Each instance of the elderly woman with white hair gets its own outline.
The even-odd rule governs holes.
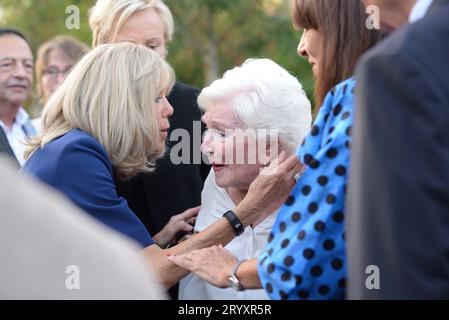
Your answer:
[[[207,124],[208,130],[203,140],[202,151],[208,157],[213,167],[206,181],[202,194],[202,207],[196,221],[195,232],[201,232],[221,217],[220,213],[230,210],[241,202],[248,191],[250,185],[258,175],[267,158],[276,157],[282,150],[289,155],[294,153],[310,129],[312,119],[310,103],[297,79],[270,59],[255,59],[246,61],[243,65],[226,72],[223,77],[204,89],[198,98],[199,105],[205,112],[202,119]],[[264,289],[250,290],[238,292],[231,288],[221,289],[206,282],[193,273],[181,281],[179,299],[268,299]],[[243,229],[243,233],[225,247],[241,261],[257,257],[264,248],[276,217],[277,210],[267,218]]]

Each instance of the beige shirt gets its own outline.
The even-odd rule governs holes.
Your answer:
[[[164,291],[152,274],[146,261],[140,256],[138,246],[111,230],[95,221],[87,215],[76,208],[60,194],[21,174],[16,174],[16,169],[3,158],[0,158],[0,299],[166,299]]]

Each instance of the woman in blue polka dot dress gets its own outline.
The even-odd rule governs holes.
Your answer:
[[[185,256],[173,257],[173,261],[191,270],[204,279],[220,287],[227,287],[238,281],[237,289],[264,287],[271,299],[344,299],[345,293],[346,275],[344,209],[346,189],[350,160],[351,127],[353,119],[356,80],[353,76],[356,63],[360,56],[382,38],[379,32],[365,28],[365,9],[359,0],[297,0],[292,2],[294,24],[304,30],[298,49],[298,54],[309,60],[316,78],[315,99],[319,109],[312,129],[297,152],[298,157],[306,167],[291,195],[279,213],[266,247],[259,259],[241,262],[220,247],[200,250]],[[230,272],[235,278],[229,278]]]
[[[273,299],[282,299],[286,298],[299,299],[344,298],[346,270],[344,236],[344,210],[345,190],[349,161],[350,133],[353,109],[353,91],[355,87],[355,80],[351,78],[336,86],[335,90],[328,94],[317,116],[311,132],[306,138],[302,147],[298,151],[298,156],[307,167],[294,190],[279,214],[268,241],[266,249],[259,258],[259,276],[263,286]]]

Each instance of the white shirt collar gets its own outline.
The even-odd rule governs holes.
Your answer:
[[[15,117],[14,121],[13,126],[16,125],[20,127],[26,123],[29,119],[30,118],[27,112],[21,107],[20,107]],[[7,128],[2,120],[0,120],[0,126],[5,129],[3,130],[8,130],[8,128]]]
[[[21,107],[16,115],[15,120],[15,124],[16,124],[20,126],[24,125],[29,119],[30,118],[27,112]]]
[[[20,165],[22,165],[25,163],[24,154],[26,147],[27,147],[25,143],[26,139],[34,136],[37,134],[37,130],[33,126],[30,120],[28,113],[22,108],[20,108],[15,117],[14,122],[11,128],[5,126],[3,122],[0,119],[0,126],[3,128],[6,135],[9,143]]]
[[[416,4],[413,7],[409,17],[409,22],[412,23],[417,21],[423,18],[426,14],[433,2],[433,0],[417,0]]]

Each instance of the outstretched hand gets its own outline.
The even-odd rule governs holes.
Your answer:
[[[201,207],[200,206],[193,208],[189,209],[180,214],[171,217],[169,221],[160,232],[153,237],[154,241],[158,244],[159,247],[164,248],[168,245],[172,243],[176,242],[176,236],[178,232],[183,232],[186,234],[191,234],[193,231],[193,226],[195,219],[198,214]]]
[[[185,254],[168,256],[168,259],[177,265],[189,270],[207,282],[220,288],[225,288],[229,287],[229,282],[228,277],[233,267],[237,263],[237,258],[221,246],[214,246],[209,248],[197,250]]]
[[[295,154],[289,157],[282,151],[278,158],[272,161],[267,167],[263,169],[259,175],[251,184],[247,194],[240,204],[238,205],[237,210],[246,216],[238,216],[243,220],[245,225],[252,224],[256,224],[267,217],[282,206],[295,185],[296,181],[295,176],[303,170],[303,166]]]

